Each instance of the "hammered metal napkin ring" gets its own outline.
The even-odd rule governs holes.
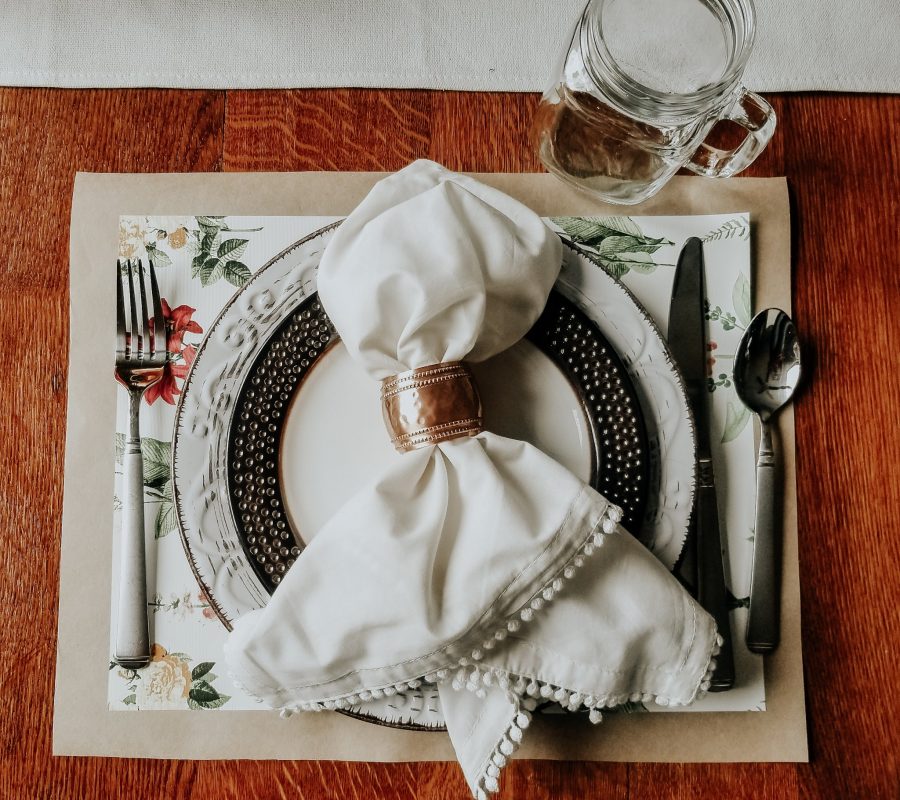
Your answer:
[[[381,394],[383,415],[392,443],[400,453],[433,445],[450,439],[475,436],[483,430],[483,420],[481,400],[473,374],[463,362],[444,362],[418,368],[385,378],[382,382]]]

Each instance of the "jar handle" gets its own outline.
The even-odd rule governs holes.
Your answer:
[[[751,164],[763,150],[773,135],[776,124],[776,113],[767,101],[757,94],[743,88],[732,104],[719,119],[732,121],[747,130],[747,135],[741,144],[732,150],[724,150],[713,147],[703,142],[684,166],[700,175],[708,177],[727,177],[739,173]]]

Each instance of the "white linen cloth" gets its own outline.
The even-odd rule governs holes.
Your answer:
[[[534,91],[545,89],[565,33],[578,17],[585,0],[446,0],[440,4],[421,0],[382,0],[376,3],[351,4],[326,0],[272,0],[250,3],[227,0],[20,0],[4,4],[0,17],[0,85],[84,87],[149,86],[188,88],[272,88],[352,86]],[[900,92],[900,61],[897,57],[900,5],[894,0],[756,0],[758,23],[756,46],[745,76],[747,87],[759,91],[833,90],[837,91]]]
[[[688,703],[706,689],[717,639],[713,622],[654,557],[617,524],[622,513],[550,457],[529,444],[486,432],[410,452],[350,500],[323,528],[298,558],[267,606],[240,619],[226,645],[226,661],[235,680],[274,708],[309,711],[351,708],[428,682],[437,683],[450,736],[475,797],[495,791],[500,770],[521,737],[537,698],[550,698],[573,710],[585,706],[596,720],[599,708],[637,699],[675,705]],[[322,257],[318,280],[320,298],[354,360],[374,379],[443,361],[486,359],[512,345],[526,333],[542,310],[561,265],[560,241],[534,213],[507,195],[422,160],[379,183],[337,231]]]

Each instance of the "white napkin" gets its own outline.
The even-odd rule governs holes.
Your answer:
[[[475,797],[497,790],[499,771],[520,740],[538,698],[551,698],[572,710],[618,705],[630,698],[685,705],[706,688],[716,644],[714,624],[650,553],[617,524],[622,513],[551,458],[529,444],[485,432],[407,453],[350,501],[326,525],[302,553],[266,607],[239,620],[226,645],[226,657],[235,680],[271,706],[291,711],[352,708],[430,682],[438,685],[448,730]],[[424,160],[380,182],[338,230],[323,255],[318,280],[321,300],[353,358],[375,379],[443,361],[486,359],[518,341],[538,318],[561,265],[560,242],[535,214],[504,194]]]

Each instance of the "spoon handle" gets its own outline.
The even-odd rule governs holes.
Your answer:
[[[757,488],[754,549],[750,595],[749,615],[745,643],[750,651],[763,654],[772,652],[779,644],[780,588],[780,514],[776,462],[770,425],[761,420],[761,431],[756,474]]]

